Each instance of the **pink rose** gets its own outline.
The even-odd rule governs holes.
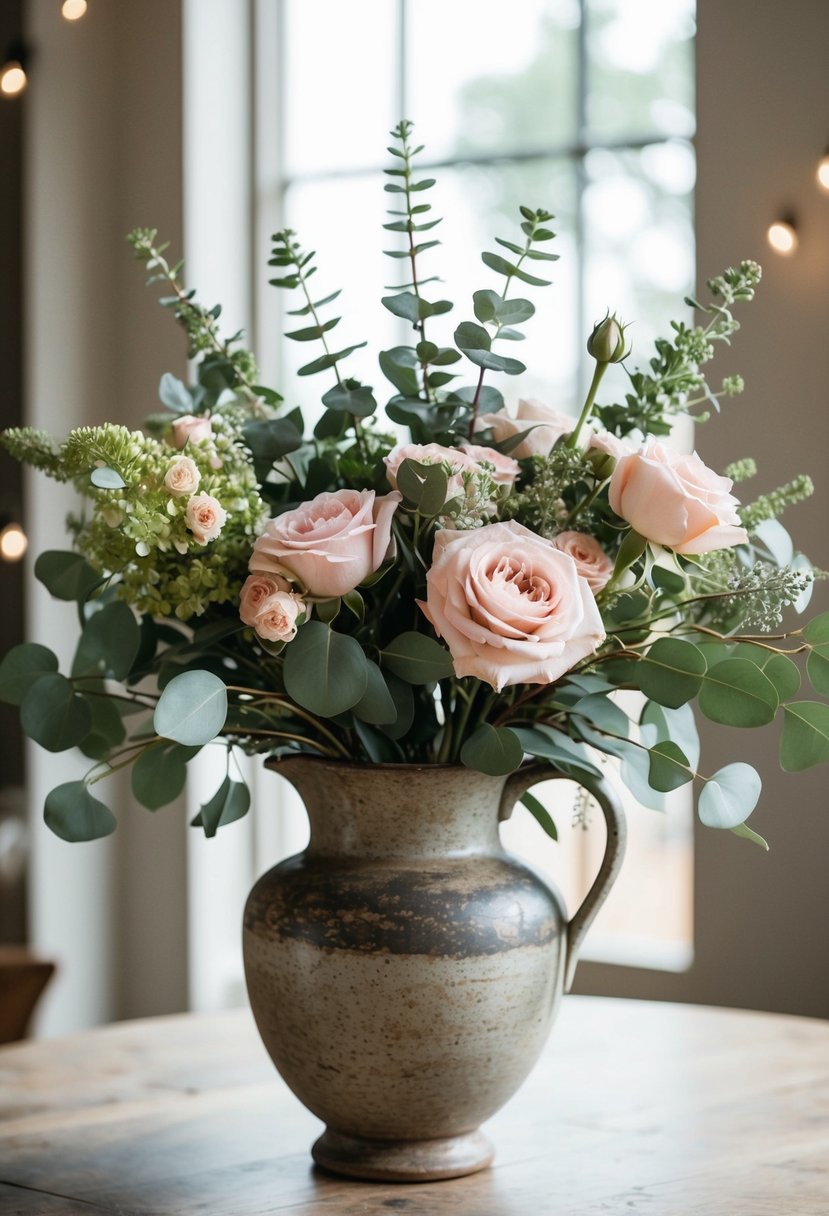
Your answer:
[[[593,595],[572,559],[549,542],[512,520],[469,531],[440,530],[436,535],[431,569],[427,572],[427,602],[419,605],[439,636],[447,641],[457,677],[475,676],[499,691],[510,684],[550,684],[597,648],[606,635]]]
[[[493,466],[492,479],[497,486],[505,486],[511,488],[519,474],[520,468],[517,460],[503,454],[492,448],[464,443],[460,446],[462,451],[480,466],[483,462]]]
[[[212,437],[212,429],[210,420],[204,416],[182,415],[174,420],[171,425],[172,437],[172,445],[179,450],[185,447],[188,441],[195,444]]]
[[[555,536],[552,542],[557,549],[571,557],[575,564],[578,573],[588,584],[594,593],[602,589],[609,581],[614,569],[614,563],[592,536],[576,531],[566,531]]]
[[[531,431],[511,453],[519,459],[535,455],[547,455],[560,437],[572,432],[576,424],[575,419],[535,399],[520,399],[514,415],[504,412],[481,415],[476,420],[475,431],[492,428],[495,441],[499,443],[532,427]]]
[[[188,502],[185,513],[185,522],[198,544],[204,545],[217,538],[227,518],[227,513],[217,499],[205,493],[201,493],[191,497]]]
[[[172,495],[178,497],[193,494],[199,485],[200,479],[200,473],[193,460],[188,457],[179,457],[170,465],[164,478],[164,485]]]
[[[340,596],[354,588],[382,565],[390,545],[392,516],[402,496],[396,491],[377,499],[374,491],[339,490],[333,493],[323,492],[310,501],[269,521],[263,533],[255,543],[249,566],[252,571],[289,572],[314,596],[325,598]]]
[[[681,454],[652,438],[640,452],[623,456],[616,465],[609,485],[609,501],[612,509],[641,535],[678,553],[697,554],[730,547],[747,542],[747,532],[740,524],[737,499],[730,493],[733,482],[709,469],[695,453],[688,455]]]
[[[397,489],[397,473],[404,460],[409,459],[421,464],[447,466],[451,469],[447,490],[447,500],[464,495],[463,472],[475,474],[480,471],[479,466],[463,452],[458,449],[445,447],[436,443],[424,444],[401,444],[392,449],[384,459],[388,480],[393,489]]]
[[[290,590],[290,584],[278,575],[255,573],[248,577],[240,592],[240,617],[245,624],[252,626],[261,638],[274,642],[288,642],[295,637],[297,630],[296,619],[305,609],[304,601]]]

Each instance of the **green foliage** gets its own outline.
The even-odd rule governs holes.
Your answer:
[[[57,657],[51,650],[37,643],[22,643],[8,651],[0,664],[0,701],[14,705],[21,705],[32,684],[41,676],[57,672],[59,664]]]
[[[401,679],[413,685],[431,684],[452,675],[453,669],[451,657],[448,651],[435,640],[417,632],[411,631],[400,634],[386,646],[381,654],[381,664]]]
[[[698,801],[698,811],[701,821],[709,827],[733,829],[741,825],[754,809],[758,802],[762,786],[760,777],[750,765],[740,762],[726,765],[706,781]]]
[[[166,685],[156,706],[153,719],[154,728],[160,737],[191,747],[197,747],[211,742],[221,731],[227,717],[227,689],[224,681],[209,671],[193,670],[177,675]]]
[[[814,484],[808,475],[800,475],[785,485],[769,493],[761,496],[752,503],[740,508],[739,512],[742,523],[750,532],[765,520],[775,519],[788,507],[806,499],[814,493]]]
[[[676,709],[695,697],[700,690],[707,667],[705,657],[693,643],[679,639],[665,638],[656,641],[639,661],[636,668],[636,679],[640,688],[648,698],[665,707]]]
[[[227,776],[219,788],[210,800],[202,806],[199,812],[191,822],[191,826],[201,826],[208,838],[214,836],[219,828],[237,820],[247,814],[250,806],[250,791],[245,783],[233,781]]]
[[[461,762],[467,767],[494,776],[506,775],[519,767],[523,759],[524,752],[518,737],[512,730],[494,727],[487,723],[482,723],[463,744],[460,753]]]
[[[61,785],[52,790],[45,800],[44,819],[48,827],[63,840],[70,842],[89,841],[107,836],[113,832],[116,826],[115,815],[101,802],[92,796],[83,781],[72,781]]]
[[[58,673],[49,673],[40,676],[30,685],[21,703],[21,724],[26,734],[50,752],[64,751],[80,744],[90,731],[92,724],[92,715],[87,701],[75,692],[71,682]]]
[[[780,765],[786,772],[797,772],[807,769],[817,764],[829,762],[829,705],[820,702],[798,701],[784,706],[784,723],[780,749]]]
[[[337,632],[320,621],[309,621],[300,629],[296,638],[287,650],[284,665],[285,690],[302,706],[323,718],[332,718],[358,705],[366,693],[369,676],[367,659],[358,642],[353,638]]]

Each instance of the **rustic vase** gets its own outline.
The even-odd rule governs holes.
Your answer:
[[[614,793],[602,779],[583,781],[607,819],[607,844],[599,874],[580,908],[568,921],[560,896],[542,877],[502,847],[497,827],[530,784],[557,776],[547,766],[533,766],[500,779],[454,766],[351,765],[298,756],[272,766],[296,786],[310,815],[311,833],[308,849],[271,869],[255,885],[247,901],[244,922],[244,958],[250,1002],[262,1039],[279,1072],[300,1100],[327,1125],[311,1151],[317,1164],[335,1172],[362,1178],[405,1181],[435,1180],[469,1174],[491,1163],[493,1150],[478,1128],[510,1098],[532,1068],[546,1040],[562,992],[570,987],[581,940],[619,870],[624,846],[624,817]]]

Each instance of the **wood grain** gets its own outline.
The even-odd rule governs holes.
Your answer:
[[[321,1126],[292,1096],[270,1066],[247,1012],[128,1022],[67,1038],[0,1048],[0,1210],[6,1216],[112,1213],[121,1216],[262,1216],[290,1211],[291,1216],[359,1216],[403,1212],[418,1216],[591,1216],[622,1212],[666,1216],[825,1216],[829,1209],[829,1024],[806,1019],[652,1003],[568,997],[543,1059],[516,1098],[486,1127],[497,1148],[496,1165],[484,1173],[450,1182],[396,1186],[344,1181],[313,1169],[307,1149]]]

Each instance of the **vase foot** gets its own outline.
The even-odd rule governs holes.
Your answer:
[[[350,1136],[327,1129],[312,1147],[312,1156],[317,1164],[334,1173],[369,1180],[397,1182],[423,1182],[450,1179],[473,1173],[490,1165],[494,1156],[493,1146],[481,1132],[476,1131],[453,1137],[425,1140],[379,1140]]]

